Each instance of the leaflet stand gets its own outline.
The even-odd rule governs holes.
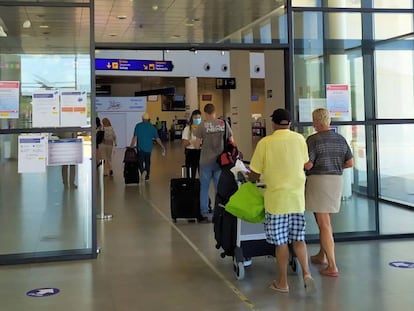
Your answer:
[[[97,214],[97,219],[103,220],[112,219],[113,215],[111,214],[105,214],[104,209],[104,160],[100,160],[97,168],[98,168],[99,181],[100,197],[100,212],[101,213]]]

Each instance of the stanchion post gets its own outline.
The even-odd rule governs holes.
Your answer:
[[[110,219],[114,216],[111,214],[105,214],[104,209],[104,160],[100,160],[98,166],[99,183],[100,193],[100,212],[97,216],[97,219],[105,220]]]

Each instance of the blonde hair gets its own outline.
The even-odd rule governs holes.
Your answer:
[[[323,126],[329,126],[331,122],[331,120],[328,109],[322,108],[318,108],[312,112],[312,115],[313,121]]]
[[[103,126],[108,126],[106,127],[111,126],[111,123],[109,119],[107,118],[103,118],[102,121]]]

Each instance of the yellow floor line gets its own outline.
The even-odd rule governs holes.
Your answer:
[[[253,311],[259,311],[251,301],[233,284],[228,280],[226,278],[207,258],[200,250],[167,216],[157,207],[150,202],[148,203],[172,226],[193,249],[198,255],[223,282],[232,290],[235,294],[249,309]]]

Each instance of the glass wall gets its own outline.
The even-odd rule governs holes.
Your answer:
[[[341,212],[332,217],[336,237],[348,238],[366,236],[414,234],[414,228],[408,224],[414,222],[414,178],[412,161],[414,154],[412,139],[414,133],[414,58],[412,1],[364,1],[328,0],[324,1],[292,0],[293,65],[292,106],[299,129],[306,137],[314,132],[311,122],[311,114],[314,109],[324,107],[331,111],[332,129],[343,135],[351,147],[354,157],[354,167],[344,171],[344,186]],[[318,231],[313,219],[309,217],[310,233],[315,238]],[[333,97],[333,90],[339,90],[340,97]],[[344,12],[342,8],[352,9]]]
[[[0,38],[0,264],[81,258],[92,258],[96,256],[96,242],[92,179],[95,170],[91,126],[91,84],[91,51],[93,47],[91,33],[91,2],[76,1],[59,1],[59,6],[53,6],[53,2],[25,1],[22,7],[18,2],[0,1],[0,23],[2,32]]]

